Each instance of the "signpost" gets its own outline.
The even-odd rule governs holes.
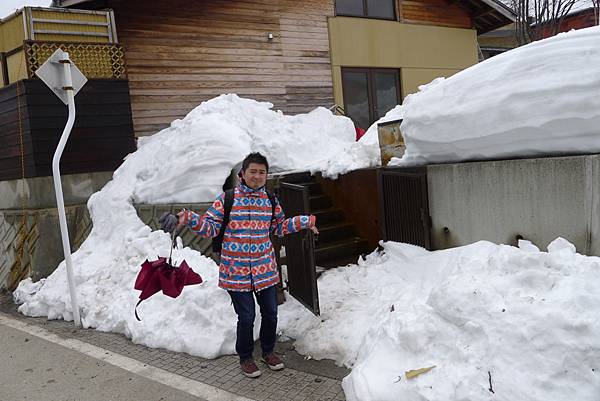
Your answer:
[[[60,160],[74,123],[76,114],[74,97],[88,80],[71,61],[68,53],[58,49],[35,73],[68,107],[69,113],[67,123],[64,129],[53,158],[52,169],[58,210],[61,235],[66,266],[69,291],[70,295],[74,322],[76,326],[81,326],[81,321],[72,266],[71,252],[66,217],[60,172],[59,166]]]

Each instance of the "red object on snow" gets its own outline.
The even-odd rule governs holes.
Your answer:
[[[356,135],[356,141],[358,141],[366,132],[367,131],[359,127],[355,127]]]
[[[175,298],[180,295],[185,285],[191,285],[203,283],[200,275],[194,272],[185,261],[182,261],[179,267],[172,266],[170,262],[164,257],[160,257],[155,261],[145,261],[136,279],[134,289],[142,291],[139,297],[135,312],[136,320],[140,320],[137,313],[137,306],[143,301],[161,290],[163,294]]]

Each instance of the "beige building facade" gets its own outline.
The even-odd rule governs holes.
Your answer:
[[[478,62],[477,37],[477,30],[427,25],[408,24],[392,21],[343,17],[329,18],[329,28],[332,72],[334,85],[334,97],[337,104],[344,105],[344,97],[342,81],[342,68],[377,68],[398,70],[400,78],[400,91],[402,98],[418,90],[419,85],[425,84],[438,77],[448,77]]]

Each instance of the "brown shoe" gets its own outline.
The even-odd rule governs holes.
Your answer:
[[[240,367],[243,373],[246,377],[252,378],[256,378],[260,376],[261,372],[255,362],[251,359],[246,359],[248,360],[240,361]]]
[[[263,362],[267,364],[270,369],[276,371],[284,369],[284,364],[282,360],[277,356],[273,353],[268,353],[270,354],[264,354],[261,359]]]

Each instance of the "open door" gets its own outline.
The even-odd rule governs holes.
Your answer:
[[[286,251],[289,293],[318,317],[320,314],[315,263],[314,242],[314,236],[311,230],[303,230],[299,232],[285,236],[283,241]],[[281,183],[280,185],[278,197],[287,217],[310,214],[309,191],[306,186],[288,183]]]

